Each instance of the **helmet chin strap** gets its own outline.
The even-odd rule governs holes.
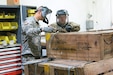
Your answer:
[[[47,18],[46,17],[43,21],[44,23],[49,24],[49,22]]]

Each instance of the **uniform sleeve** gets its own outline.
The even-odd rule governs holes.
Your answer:
[[[49,26],[54,28],[53,33],[57,32],[57,28],[56,23],[52,23],[54,24],[50,24]]]
[[[49,26],[55,28],[53,29],[57,29],[57,27],[56,23],[52,23],[54,24],[50,24]]]
[[[73,22],[68,23],[72,26],[72,32],[76,32],[80,31],[80,25]]]
[[[42,31],[41,30],[40,28],[34,28],[31,22],[29,22],[25,21],[22,26],[23,33],[24,33],[28,36],[33,36],[34,34],[38,34]]]
[[[56,33],[54,32],[66,33],[67,32],[65,28],[61,28],[61,27],[56,24],[58,23],[54,23],[50,25],[50,26],[54,28],[53,32]]]

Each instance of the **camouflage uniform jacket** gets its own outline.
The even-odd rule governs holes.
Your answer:
[[[70,22],[67,24],[63,27],[62,27],[56,23],[51,24],[50,26],[54,27],[55,29],[54,33],[56,31],[63,32],[63,33],[67,32],[65,26],[67,25],[71,25],[72,27],[71,33],[72,32],[78,32],[80,29],[80,25],[77,24],[73,22]]]
[[[29,54],[29,53],[33,55],[34,56],[40,56],[41,54],[41,44],[40,39],[41,41],[40,31],[41,33],[40,27],[38,23],[35,19],[34,17],[30,17],[26,18],[26,19],[23,24],[22,27],[22,54]]]

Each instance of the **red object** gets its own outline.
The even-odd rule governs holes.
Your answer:
[[[0,75],[21,75],[22,74],[21,61],[21,46],[14,46],[16,47],[12,46],[14,47],[4,48],[0,49]]]
[[[16,70],[18,71],[14,71],[2,74],[3,75],[17,75],[22,74],[22,70]]]

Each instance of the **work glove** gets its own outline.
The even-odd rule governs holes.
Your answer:
[[[43,26],[42,31],[47,32],[53,32],[54,28],[52,27],[44,27]]]
[[[73,31],[77,31],[76,32],[80,31],[80,26],[73,26]]]
[[[72,30],[72,26],[70,25],[66,25],[65,29],[66,29],[67,32],[70,32]]]

